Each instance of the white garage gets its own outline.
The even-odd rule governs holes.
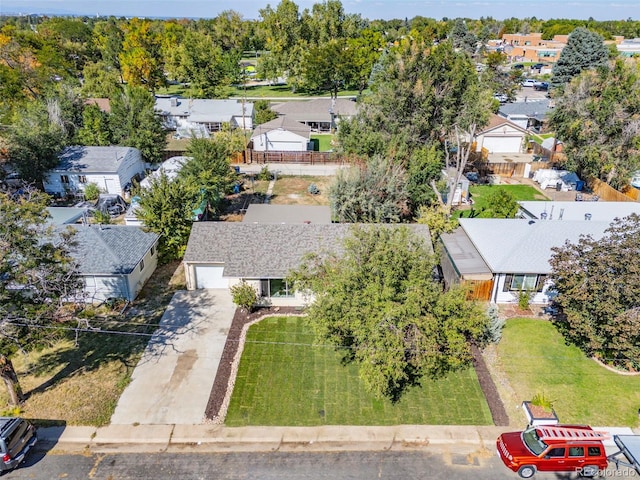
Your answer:
[[[523,135],[515,136],[504,136],[484,136],[482,147],[483,147],[491,153],[517,153],[522,151]]]
[[[223,277],[224,267],[223,265],[193,265],[197,289],[227,289],[229,285],[229,280]]]

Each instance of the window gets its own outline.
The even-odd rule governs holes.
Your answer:
[[[60,177],[61,183],[66,184],[70,184],[68,175],[61,175]]]
[[[580,457],[584,456],[584,447],[579,446],[581,447],[570,447],[569,450],[569,456],[572,457]]]
[[[592,457],[593,456],[601,456],[601,451],[600,447],[596,446],[591,446],[589,447],[588,448],[588,456]]]
[[[292,287],[283,279],[264,279],[260,281],[261,283],[261,295],[265,297],[290,297],[294,296],[294,291]]]
[[[155,252],[155,248],[153,245],[150,250],[151,257],[152,256],[153,256]]]
[[[143,271],[144,267],[144,260],[141,260],[140,265],[140,271]]]
[[[556,447],[551,449],[547,452],[547,456],[552,457],[564,457],[565,455],[565,448]]]
[[[542,292],[547,276],[545,275],[517,274],[510,274],[505,276],[505,282],[503,288],[503,292],[512,291],[531,291]]]
[[[79,175],[78,178],[78,182],[82,184],[86,184],[87,183],[87,179],[85,175]]]

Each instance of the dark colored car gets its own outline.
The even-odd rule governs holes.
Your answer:
[[[542,63],[539,63],[535,64],[530,68],[534,69],[539,70],[545,67],[546,65]]]
[[[511,67],[514,69],[524,69],[524,65],[522,64],[516,64]]]
[[[0,476],[3,472],[15,469],[24,459],[29,450],[36,444],[37,440],[36,428],[28,421],[19,417],[0,417],[0,455],[3,459],[0,463]]]
[[[533,86],[534,90],[541,91],[548,91],[549,87],[549,83],[547,82],[536,82]]]

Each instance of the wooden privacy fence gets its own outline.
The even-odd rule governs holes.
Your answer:
[[[491,294],[493,287],[493,280],[465,280],[464,285],[469,289],[467,296],[468,300],[489,301],[491,298]]]
[[[623,192],[625,193],[616,190],[612,187],[598,179],[591,179],[588,183],[590,188],[594,194],[599,196],[603,201],[620,201],[625,202],[640,201],[640,190],[630,187]]]
[[[243,163],[285,163],[308,164],[341,164],[345,163],[343,158],[338,154],[331,152],[301,151],[256,151],[248,148],[244,153]]]
[[[484,161],[474,162],[474,166],[477,170],[480,177],[484,177],[488,175],[498,175],[510,177],[523,177],[525,166],[527,163],[531,165],[530,173],[532,173],[540,169],[544,169],[551,168],[552,163],[539,161],[535,162],[508,162],[492,163]]]

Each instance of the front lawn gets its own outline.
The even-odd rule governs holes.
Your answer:
[[[341,355],[332,348],[314,344],[313,332],[304,317],[270,317],[259,322],[249,329],[225,424],[229,426],[264,425],[299,426],[340,425],[460,424],[489,425],[493,422],[474,370],[470,368],[437,381],[424,379],[422,387],[410,390],[396,405],[385,399],[377,399],[366,392],[355,365],[341,365]]]
[[[520,401],[529,400],[537,393],[542,393],[551,400],[561,422],[566,423],[589,424],[599,426],[639,426],[638,409],[640,405],[640,376],[626,376],[609,371],[584,355],[577,347],[565,345],[564,339],[550,322],[536,319],[513,319],[507,321],[498,350],[500,363]],[[526,421],[523,412],[521,421]]]
[[[535,188],[528,185],[471,185],[470,191],[473,204],[471,208],[463,210],[462,209],[454,211],[454,216],[460,218],[462,217],[467,218],[471,217],[486,218],[490,217],[485,211],[487,204],[487,199],[491,193],[498,189],[502,189],[511,193],[516,201],[550,200]]]

